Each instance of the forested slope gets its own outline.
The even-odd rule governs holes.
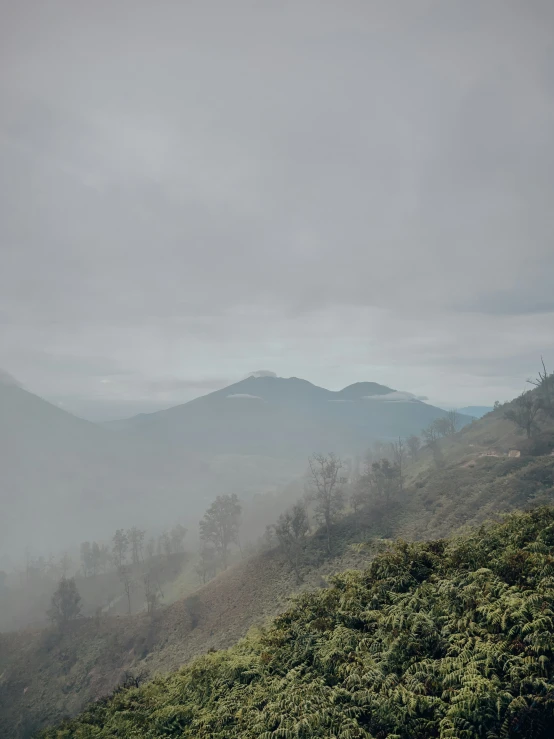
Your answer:
[[[110,699],[97,702],[75,721],[42,733],[44,739],[124,737],[175,737],[216,738],[325,737],[391,739],[427,739],[435,737],[548,739],[554,733],[554,509],[542,507],[531,513],[511,515],[506,522],[478,529],[465,537],[411,544],[399,541],[377,556],[363,572],[346,572],[334,579],[332,587],[303,597],[265,631],[253,633],[231,650],[206,655],[170,677],[158,679],[138,688],[120,690]]]

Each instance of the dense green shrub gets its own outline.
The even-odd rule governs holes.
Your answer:
[[[319,737],[393,739],[428,739],[433,737],[464,739],[546,739],[554,734],[554,509],[542,508],[526,514],[511,515],[504,523],[482,528],[466,537],[413,544],[399,542],[375,558],[365,572],[347,572],[333,579],[333,587],[301,598],[265,632],[252,635],[229,651],[206,655],[172,676],[118,692],[110,699],[96,703],[77,719],[42,734],[45,739],[103,739],[109,737],[189,737],[197,739]]]

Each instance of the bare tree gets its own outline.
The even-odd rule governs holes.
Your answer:
[[[339,484],[338,477],[342,464],[341,459],[332,453],[327,454],[317,454],[309,459],[310,478],[308,484],[308,499],[314,501],[316,519],[325,526],[327,543],[327,552],[331,553],[331,527],[337,516],[343,508],[344,504],[343,492]]]
[[[518,396],[512,403],[512,407],[505,411],[504,416],[506,419],[514,423],[521,429],[525,431],[529,439],[537,429],[536,417],[542,409],[539,395],[536,394],[532,391],[525,391],[522,395]]]
[[[143,558],[143,545],[146,532],[134,526],[127,531],[126,537],[131,550],[131,558],[133,565],[138,565]]]
[[[406,441],[406,445],[408,449],[408,452],[413,463],[418,460],[421,447],[421,441],[420,437],[414,434],[409,437]]]
[[[56,590],[51,599],[51,606],[48,612],[49,618],[58,625],[61,630],[65,629],[71,620],[78,618],[81,613],[81,598],[73,578],[69,579],[62,577]]]
[[[152,571],[147,571],[143,576],[143,584],[148,613],[152,615],[158,606],[163,595],[158,580]]]
[[[435,430],[438,436],[443,438],[449,436],[451,427],[447,416],[443,416],[434,420],[432,426]]]
[[[393,463],[397,470],[398,474],[398,482],[400,491],[403,491],[403,481],[404,483],[403,473],[407,454],[405,442],[399,437],[397,442],[392,442],[392,449]]]
[[[448,423],[448,435],[454,435],[458,431],[460,424],[460,415],[456,409],[452,409],[447,412],[446,418]]]
[[[428,427],[422,430],[422,435],[426,446],[431,450],[436,467],[438,468],[442,467],[444,463],[443,456],[439,441],[441,435],[437,428],[437,422],[441,419],[437,419],[428,426]]]
[[[549,374],[546,368],[543,358],[541,356],[542,369],[539,373],[537,379],[527,381],[536,388],[535,392],[540,409],[547,417],[554,418],[554,374]]]
[[[460,415],[456,410],[452,409],[443,416],[438,418],[433,421],[429,428],[433,428],[439,437],[446,437],[454,435],[458,430],[460,423]]]
[[[422,430],[422,435],[425,442],[426,446],[432,448],[433,445],[437,444],[441,434],[437,428],[436,422],[432,422],[429,426]]]
[[[130,566],[122,565],[117,568],[118,576],[122,584],[125,595],[126,595],[128,607],[128,614],[131,615],[131,595],[135,588],[136,584],[132,578]]]
[[[205,542],[203,542],[200,549],[198,562],[195,568],[196,572],[204,584],[209,580],[215,576],[217,568],[217,555],[215,547],[209,545]]]
[[[300,566],[306,543],[306,537],[309,530],[309,522],[307,513],[305,507],[300,503],[296,503],[291,510],[281,515],[275,527],[275,533],[280,545],[286,556],[295,574],[297,582],[301,583],[300,570]]]
[[[116,568],[122,567],[125,562],[127,550],[128,550],[128,541],[127,536],[123,530],[124,529],[118,529],[115,534],[112,540],[112,549],[113,557]]]
[[[228,551],[230,544],[238,542],[238,533],[241,513],[242,509],[236,494],[218,496],[206,512],[200,523],[200,537],[207,544],[212,544],[225,570],[228,560]]]

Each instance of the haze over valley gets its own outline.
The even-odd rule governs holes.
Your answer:
[[[84,539],[103,539],[130,521],[139,526],[162,527],[175,517],[189,524],[197,523],[208,501],[223,493],[237,493],[246,501],[256,494],[273,493],[304,474],[309,456],[317,449],[335,450],[355,463],[375,440],[390,441],[416,433],[447,413],[412,396],[375,383],[357,383],[335,393],[297,378],[281,378],[263,373],[171,409],[104,424],[95,424],[79,419],[22,388],[5,372],[0,383],[3,486],[2,504],[8,514],[1,519],[2,559],[17,551],[22,558],[25,547],[46,552],[77,546]],[[460,416],[460,425],[470,418]]]
[[[554,151],[554,4],[548,0],[280,0],[158,0],[0,0],[0,739],[313,739],[551,739],[554,735]]]

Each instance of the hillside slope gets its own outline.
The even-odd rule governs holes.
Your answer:
[[[153,618],[145,614],[119,618],[88,619],[75,623],[70,633],[60,634],[51,629],[0,635],[0,736],[25,739],[42,726],[56,722],[83,709],[88,703],[110,693],[130,675],[152,676],[159,671],[167,672],[178,668],[185,662],[209,649],[222,649],[235,643],[254,625],[261,625],[287,607],[289,595],[300,590],[290,569],[278,550],[272,550],[241,561],[184,599],[157,611]],[[321,587],[323,577],[349,567],[360,567],[368,562],[369,553],[350,550],[346,540],[338,545],[333,559],[324,559],[316,538],[311,544],[312,552],[300,591]]]
[[[474,525],[515,509],[523,509],[544,504],[554,504],[554,457],[550,454],[554,446],[554,422],[543,420],[541,431],[530,441],[503,415],[510,405],[505,406],[466,426],[452,437],[441,440],[438,459],[426,449],[417,463],[408,468],[407,490],[400,508],[395,534],[411,538],[426,538],[448,535],[466,525]],[[521,455],[514,457],[509,456],[510,452]]]
[[[0,635],[0,717],[0,734],[10,730],[15,737],[28,737],[30,730],[81,710],[87,703],[102,696],[121,683],[127,673],[150,676],[176,668],[194,656],[213,648],[223,648],[236,642],[251,626],[263,624],[267,618],[283,611],[291,594],[299,590],[288,564],[277,549],[249,557],[181,601],[159,611],[153,621],[148,616],[80,622],[73,633],[59,637],[51,631]],[[530,456],[525,442],[499,410],[440,443],[443,463],[438,470],[431,452],[424,451],[418,461],[407,468],[406,485],[401,495],[394,501],[384,522],[382,506],[377,502],[361,513],[345,515],[333,528],[333,557],[326,558],[322,532],[310,538],[303,574],[302,590],[320,586],[322,576],[346,568],[366,566],[371,553],[357,550],[356,543],[385,535],[416,539],[440,537],[468,524],[475,524],[506,511],[544,503],[554,504],[554,456]],[[520,458],[483,456],[492,450],[500,455],[518,444],[524,452]],[[548,429],[542,437],[548,442]]]
[[[469,537],[415,544],[399,543],[377,557],[364,572],[346,573],[334,579],[333,588],[305,596],[266,631],[253,634],[230,651],[205,656],[170,677],[116,693],[112,700],[96,702],[78,719],[43,733],[44,739],[82,739],[121,736],[220,738],[319,737],[421,739],[436,737],[548,739],[554,731],[554,510],[541,508],[533,513],[514,515],[506,523],[478,530]]]

